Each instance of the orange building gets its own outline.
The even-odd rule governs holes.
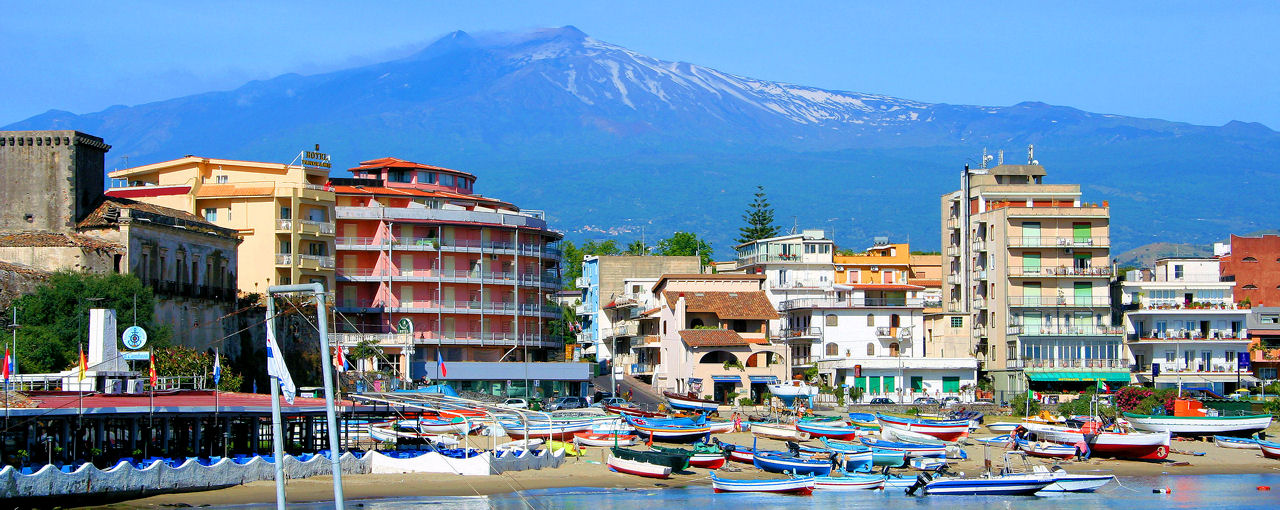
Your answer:
[[[1221,258],[1220,272],[1222,276],[1235,281],[1234,295],[1236,302],[1248,301],[1253,306],[1280,306],[1280,236],[1270,235],[1251,237],[1232,235],[1230,239],[1230,254]]]

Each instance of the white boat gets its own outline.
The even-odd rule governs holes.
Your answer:
[[[429,441],[432,443],[445,446],[455,446],[460,442],[457,437],[450,435],[429,434],[420,432],[403,430],[398,430],[389,426],[369,426],[369,432],[370,436],[373,440],[383,442],[422,442]]]
[[[1238,434],[1245,434],[1268,429],[1273,419],[1271,414],[1236,416],[1165,416],[1124,413],[1125,417],[1135,429],[1154,432],[1167,432],[1177,435],[1218,435],[1231,433]]]
[[[1044,474],[1052,477],[1053,482],[1039,492],[1093,492],[1115,480],[1115,475],[1072,474],[1067,472],[1059,466],[1051,470],[1042,465],[1038,465],[1033,467],[1033,474]]]
[[[713,488],[716,493],[727,492],[758,492],[792,494],[806,495],[811,494],[815,487],[815,480],[813,476],[785,479],[736,480],[719,478],[712,473],[711,477]]]
[[[1006,422],[997,422],[985,425],[988,429],[999,434],[1003,434],[1010,433],[1019,426],[1023,424],[1020,423]]]
[[[1034,434],[1036,439],[1072,446],[1085,441],[1090,448],[1091,456],[1097,456],[1149,460],[1162,460],[1168,457],[1171,436],[1169,432],[1117,432],[1105,431],[1098,427],[1091,427],[1086,430],[1031,423],[1026,423],[1025,427]],[[1086,442],[1085,437],[1086,432],[1090,434],[1093,440]]]
[[[842,491],[853,490],[868,490],[883,489],[885,486],[886,477],[882,475],[847,475],[839,477],[822,476],[815,478],[815,489],[828,490],[838,490]]]
[[[1052,478],[1039,475],[1012,475],[971,478],[946,478],[933,480],[924,485],[925,494],[930,495],[1033,495],[1054,482]]]
[[[808,440],[811,436],[806,432],[798,430],[793,425],[789,425],[777,423],[767,423],[753,422],[750,430],[754,436],[786,441],[799,441]]]
[[[1214,441],[1216,446],[1224,448],[1239,449],[1260,449],[1260,445],[1256,439],[1248,438],[1243,438],[1228,436],[1214,435]]]
[[[645,477],[665,479],[670,477],[672,468],[669,466],[653,464],[631,460],[623,459],[610,455],[606,463],[612,471],[630,474]]]
[[[889,427],[882,427],[880,431],[880,437],[888,441],[938,445],[943,445],[947,443],[933,436],[923,433]]]
[[[421,418],[417,419],[401,420],[396,423],[398,429],[402,429],[408,427],[413,427],[423,433],[436,434],[467,434],[474,425],[474,424],[461,417],[447,419],[435,419]]]
[[[789,406],[798,397],[810,399],[818,394],[819,388],[808,384],[801,380],[794,380],[775,384],[771,384],[767,386],[772,395],[779,398]]]
[[[947,465],[948,461],[944,458],[928,457],[912,457],[908,462],[911,469],[923,471],[933,471],[943,466]]]
[[[609,447],[616,446],[632,446],[639,443],[639,436],[635,435],[610,434],[579,432],[574,434],[573,443],[582,446]]]
[[[733,421],[709,421],[705,424],[710,428],[709,432],[713,434],[726,433],[733,432]]]
[[[529,450],[542,445],[545,441],[542,439],[525,439],[521,440],[511,441],[496,445],[494,450]]]

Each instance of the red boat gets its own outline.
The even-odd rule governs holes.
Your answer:
[[[690,466],[705,468],[714,470],[719,469],[724,466],[727,460],[724,454],[714,453],[695,453],[689,460]]]
[[[609,405],[605,405],[604,408],[607,412],[623,415],[642,417],[666,417],[667,415],[663,413],[646,411],[638,408],[618,406]]]
[[[1072,446],[1085,441],[1085,434],[1091,434],[1093,441],[1087,442],[1092,456],[1148,460],[1163,460],[1168,457],[1170,445],[1170,432],[1155,433],[1137,432],[1115,432],[1105,431],[1095,424],[1086,422],[1084,430],[1032,423],[1022,425],[1029,430],[1028,439],[1033,432],[1036,439]]]

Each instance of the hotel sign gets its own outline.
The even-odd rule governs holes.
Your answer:
[[[331,166],[329,154],[320,152],[318,151],[303,151],[300,156],[302,167],[309,169],[317,169],[330,170]]]

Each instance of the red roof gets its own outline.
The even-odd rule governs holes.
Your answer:
[[[384,168],[407,168],[442,171],[464,175],[474,178],[474,175],[467,172],[436,166],[412,162],[392,157],[381,158],[370,160],[360,162],[360,166],[351,168],[350,171],[379,169]]]
[[[120,413],[147,412],[153,409],[157,412],[189,412],[193,413],[212,412],[215,405],[224,412],[271,413],[271,398],[269,394],[252,394],[232,392],[220,392],[215,399],[213,391],[191,391],[157,392],[152,400],[148,393],[128,394],[86,394],[82,400],[77,392],[26,392],[30,398],[38,403],[38,408],[46,411],[63,409],[75,413],[82,406],[86,409],[95,409],[101,412],[116,412]],[[324,411],[325,402],[324,398],[307,398],[297,397],[292,405],[282,401],[282,409],[285,413]],[[349,401],[342,401],[339,405],[349,406],[354,405]]]
[[[763,291],[746,291],[738,292],[716,291],[668,291],[663,292],[667,305],[673,307],[680,297],[686,298],[686,312],[708,312],[716,314],[721,319],[770,320],[779,318],[778,314],[768,300]]]
[[[754,344],[767,344],[768,340],[761,338],[744,338],[736,332],[725,329],[696,329],[694,330],[680,330],[679,334],[682,340],[691,347],[742,346]]]

